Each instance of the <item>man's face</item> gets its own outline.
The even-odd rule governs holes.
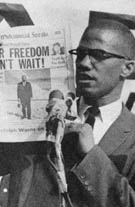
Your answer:
[[[25,82],[26,80],[26,76],[24,74],[22,77],[22,81]]]
[[[54,52],[55,50],[56,54],[60,54],[60,47],[57,43],[54,47]]]
[[[76,60],[76,79],[77,89],[81,95],[85,97],[89,97],[98,98],[103,97],[107,95],[112,93],[112,91],[118,88],[120,83],[120,76],[122,68],[123,65],[125,60],[114,57],[101,59],[97,56],[93,57],[92,54],[88,56],[86,51],[86,55],[78,56]],[[100,30],[98,29],[92,29],[85,33],[80,41],[79,48],[85,51],[89,49],[98,49],[106,51],[110,53],[116,54],[121,56],[125,54],[122,53],[122,48],[115,44],[118,43],[115,38],[117,38],[113,32]]]

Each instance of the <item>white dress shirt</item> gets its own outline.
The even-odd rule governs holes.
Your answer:
[[[93,129],[94,140],[95,144],[98,144],[106,132],[113,123],[119,116],[121,112],[122,108],[122,102],[120,99],[118,100],[107,105],[106,105],[99,107],[100,111],[100,113],[99,115],[95,117],[95,121]],[[91,106],[86,105],[82,103],[81,103],[79,116],[80,118],[81,123],[84,123],[85,121],[84,112]],[[79,122],[79,118],[77,121]]]

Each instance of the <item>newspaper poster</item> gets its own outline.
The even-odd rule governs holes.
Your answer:
[[[68,90],[68,83],[67,85],[68,75],[66,49],[65,33],[64,29],[51,30],[42,28],[37,28],[32,26],[30,27],[15,28],[9,31],[1,32],[0,37],[0,110],[0,132],[1,142],[9,142],[36,141],[45,139],[45,120],[47,114],[45,108],[47,101],[49,92],[54,88]]]

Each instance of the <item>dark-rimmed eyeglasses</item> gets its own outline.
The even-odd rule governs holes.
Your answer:
[[[99,49],[90,49],[79,48],[75,49],[69,50],[69,53],[72,55],[77,55],[77,57],[80,61],[81,60],[87,55],[90,57],[88,58],[92,57],[97,61],[102,61],[106,59],[112,58],[116,58],[128,60],[132,60],[131,59],[125,56],[120,55],[107,52],[103,50]]]

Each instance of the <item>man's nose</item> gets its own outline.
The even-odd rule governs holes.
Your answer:
[[[87,70],[91,70],[93,66],[92,59],[93,58],[87,55],[85,55],[82,60],[81,60],[78,62],[80,66],[87,69]]]

